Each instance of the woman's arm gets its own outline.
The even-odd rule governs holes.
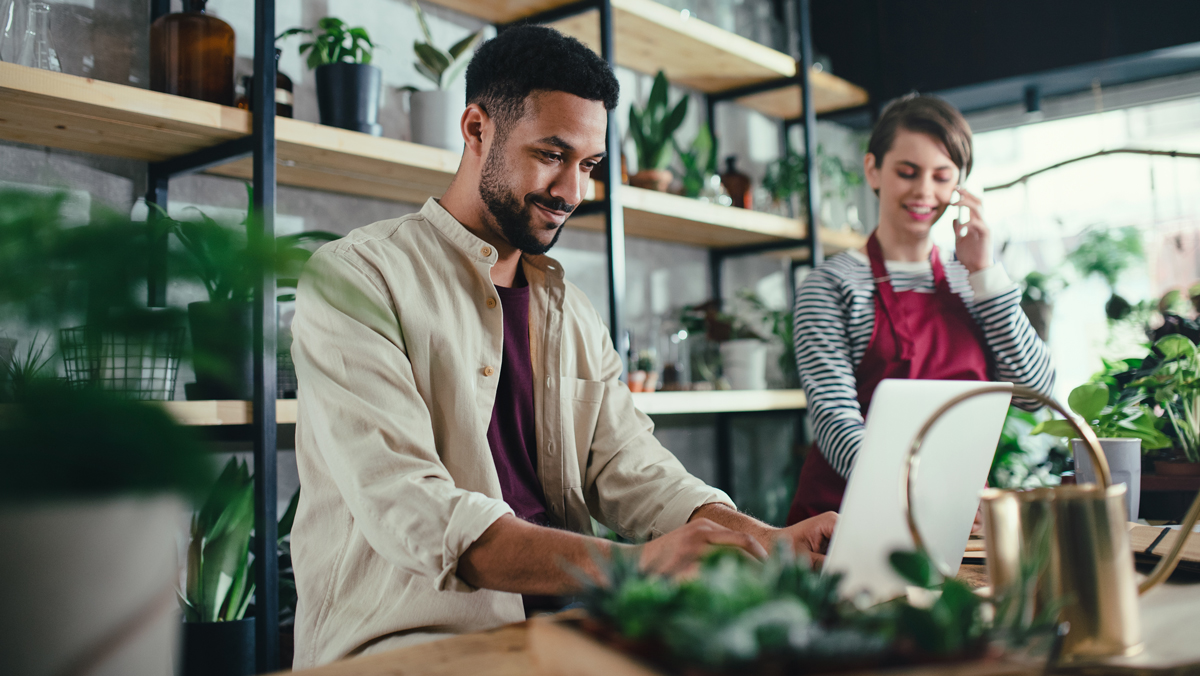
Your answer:
[[[825,458],[841,476],[848,477],[864,433],[864,420],[857,398],[857,387],[849,337],[849,318],[837,277],[826,269],[817,269],[807,278],[797,293],[794,315],[794,338],[798,369],[818,445]]]
[[[996,369],[995,377],[1000,380],[1031,388],[1048,396],[1052,395],[1055,379],[1055,371],[1048,347],[1037,335],[1020,306],[1021,290],[1011,283],[997,293],[980,292],[976,273],[971,276],[972,286],[976,287],[975,311]],[[1041,406],[1035,400],[1014,398],[1012,404],[1026,410],[1035,410]]]

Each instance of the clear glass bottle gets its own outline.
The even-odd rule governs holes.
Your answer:
[[[235,34],[229,24],[205,12],[207,0],[185,0],[183,12],[164,15],[155,21],[151,28],[151,89],[163,92],[232,106],[234,102],[234,74]]]
[[[25,29],[21,44],[19,57],[17,62],[21,65],[59,72],[61,68],[56,54],[50,43],[50,5],[44,2],[31,2],[28,7]]]

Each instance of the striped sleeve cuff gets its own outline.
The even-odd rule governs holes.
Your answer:
[[[971,273],[968,278],[976,302],[986,300],[1000,295],[1016,288],[1016,284],[1012,281],[1001,264],[996,263],[987,268]]]

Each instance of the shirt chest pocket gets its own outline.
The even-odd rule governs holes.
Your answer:
[[[564,449],[563,458],[568,465],[564,470],[565,488],[577,488],[582,486],[583,474],[581,467],[585,465],[587,457],[593,442],[605,391],[605,384],[601,381],[588,380],[569,377],[562,377],[563,440],[568,447]]]

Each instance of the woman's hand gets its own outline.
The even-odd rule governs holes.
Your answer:
[[[956,189],[959,194],[959,200],[951,205],[952,208],[964,206],[969,209],[970,219],[964,226],[956,218],[953,223],[956,241],[956,253],[958,259],[971,274],[987,268],[993,264],[993,256],[990,231],[982,216],[982,204],[980,199],[968,192],[960,186]]]

